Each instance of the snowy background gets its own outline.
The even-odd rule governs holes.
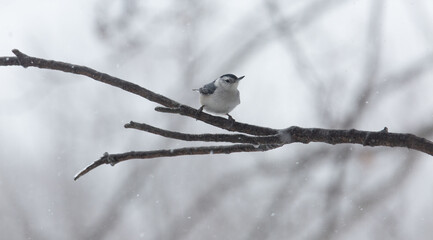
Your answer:
[[[189,118],[155,112],[155,104],[131,94],[81,76],[34,68],[0,67],[0,233],[2,239],[433,239],[433,157],[401,148],[373,148],[356,145],[294,144],[263,153],[199,156],[127,161],[114,167],[102,166],[75,182],[72,177],[85,166],[97,159],[105,152],[114,153],[135,150],[150,150],[202,145],[166,139],[122,127],[131,120],[186,133],[218,132],[222,131]],[[406,1],[347,0],[177,1],[101,0],[53,1],[1,1],[0,16],[0,56],[11,56],[13,47],[33,56],[84,65],[137,84],[190,106],[199,107],[198,97],[192,90],[227,72],[246,76],[239,86],[242,103],[231,114],[238,121],[275,128],[292,126],[371,130],[380,130],[387,126],[391,132],[409,132],[432,140],[433,134],[433,1],[425,0]]]

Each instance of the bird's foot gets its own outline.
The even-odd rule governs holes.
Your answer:
[[[204,106],[204,105],[200,107],[195,115],[196,120],[197,120],[199,115],[202,113]]]
[[[230,127],[233,126],[234,122],[235,124],[235,119],[230,115],[228,113],[226,114],[228,117],[228,119],[231,123]]]

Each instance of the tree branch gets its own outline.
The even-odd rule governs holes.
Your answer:
[[[165,137],[170,138],[187,141],[219,142],[241,143],[254,144],[254,145],[261,144],[281,144],[280,135],[260,136],[250,136],[242,134],[188,134],[161,129],[147,124],[134,122],[132,121],[129,123],[124,125],[125,128],[131,128],[144,131]]]
[[[430,141],[424,138],[419,137],[412,134],[394,133],[389,133],[386,127],[382,130],[377,132],[354,130],[356,129],[346,130],[334,130],[315,128],[302,128],[294,126],[284,130],[284,133],[290,135],[292,142],[310,143],[311,142],[321,142],[335,145],[336,144],[341,144],[345,143],[354,144],[360,144],[364,146],[369,146],[373,147],[377,146],[400,147],[404,147],[426,153],[433,156],[433,142]]]
[[[81,75],[86,76],[95,80],[101,82],[114,86],[147,99],[148,100],[162,105],[166,107],[178,109],[178,113],[185,116],[193,117],[208,124],[231,131],[243,132],[244,133],[256,135],[265,135],[276,134],[278,130],[262,127],[237,122],[232,125],[232,122],[224,118],[211,115],[203,112],[199,113],[197,109],[184,105],[162,95],[156,93],[138,85],[109,75],[105,73],[100,72],[88,67],[63,62],[32,57],[25,54],[16,49],[12,50],[16,57],[0,57],[0,66],[12,66],[14,65],[26,67],[36,67],[44,69],[56,70]]]
[[[12,66],[35,67],[60,71],[87,76],[93,79],[122,89],[164,106],[155,108],[156,111],[187,116],[217,127],[231,131],[239,132],[245,134],[189,134],[166,130],[142,123],[130,122],[125,127],[144,131],[166,137],[186,141],[221,142],[238,143],[233,145],[192,147],[173,149],[130,152],[114,154],[105,153],[102,157],[78,173],[74,178],[75,180],[102,164],[109,164],[114,165],[120,162],[132,159],[142,159],[179,156],[184,155],[226,154],[238,152],[251,152],[266,151],[277,148],[289,143],[301,143],[320,142],[330,144],[359,144],[373,147],[377,146],[402,147],[426,153],[433,156],[433,143],[426,139],[411,134],[389,133],[386,127],[381,131],[375,132],[354,130],[342,130],[311,128],[303,128],[295,126],[280,130],[237,122],[233,122],[224,118],[211,115],[180,103],[135,84],[109,75],[84,66],[32,57],[24,54],[14,48],[13,52],[17,57],[0,57],[0,66]]]
[[[195,155],[218,154],[226,154],[238,152],[251,152],[266,151],[280,147],[282,145],[263,145],[241,144],[234,144],[236,145],[220,146],[196,147],[192,147],[173,149],[169,149],[149,151],[134,151],[123,153],[115,154],[111,154],[105,153],[101,158],[85,168],[78,173],[73,179],[76,180],[90,171],[101,165],[105,164],[109,164],[113,166],[117,163],[132,159],[146,159],[153,158],[170,157],[186,155]]]

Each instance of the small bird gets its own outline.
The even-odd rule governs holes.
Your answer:
[[[237,88],[240,80],[244,78],[245,76],[238,77],[233,74],[225,74],[210,83],[205,85],[199,89],[192,89],[195,91],[199,91],[200,95],[200,102],[202,106],[198,109],[200,113],[203,109],[209,112],[219,114],[223,114],[228,116],[230,121],[235,121],[229,113],[238,105],[240,104],[240,94]]]

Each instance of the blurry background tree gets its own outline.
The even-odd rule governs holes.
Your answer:
[[[218,132],[222,131],[190,119],[153,112],[154,104],[108,86],[73,75],[49,71],[2,68],[0,75],[0,232],[5,239],[29,238],[34,239],[210,239],[428,239],[432,238],[433,210],[433,162],[430,156],[403,149],[369,148],[357,146],[332,146],[321,144],[291,145],[269,152],[262,153],[142,160],[96,170],[82,180],[74,182],[71,177],[82,167],[108,149],[114,152],[179,147],[187,144],[123,128],[124,123],[143,120],[164,128],[185,132]],[[433,99],[430,94],[433,84],[433,2],[427,0],[405,1],[344,1],[338,0],[244,1],[220,3],[213,1],[175,1],[99,0],[56,3],[47,0],[3,3],[0,13],[0,44],[3,57],[14,47],[32,55],[85,65],[136,83],[186,104],[198,107],[198,97],[192,90],[227,72],[246,76],[240,86],[242,104],[233,111],[234,118],[242,122],[278,128],[296,125],[307,127],[381,129],[386,126],[393,132],[410,132],[433,140]]]

